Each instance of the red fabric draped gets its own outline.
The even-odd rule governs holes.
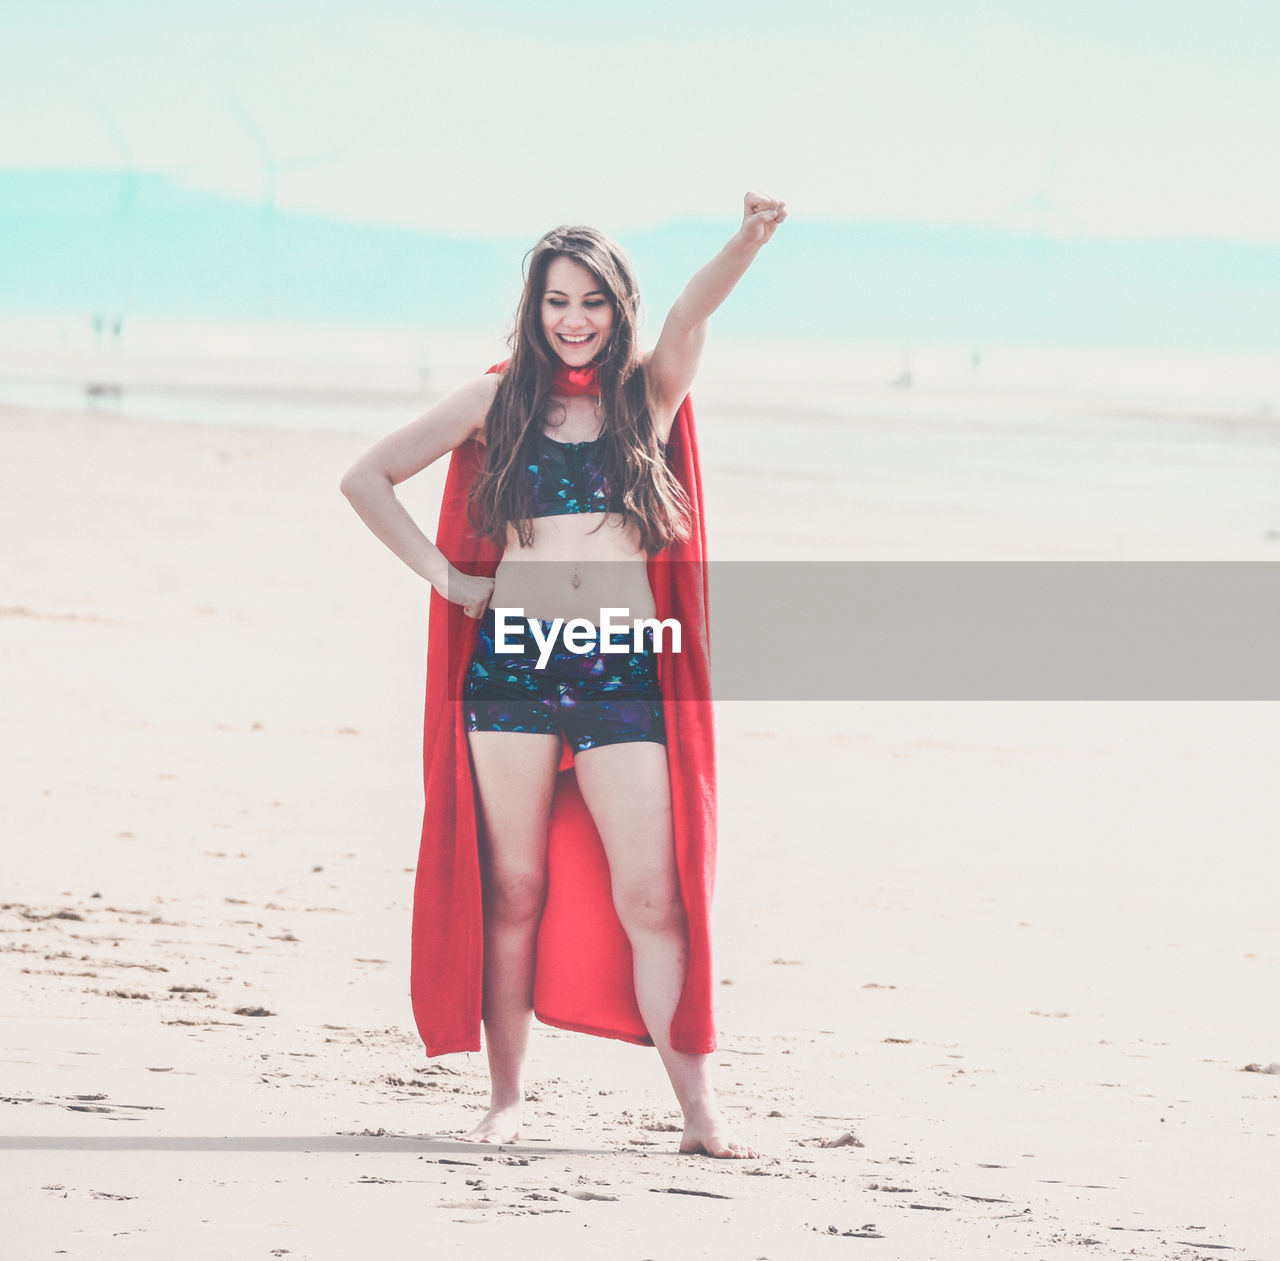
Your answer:
[[[477,831],[479,816],[460,698],[479,623],[433,591],[431,599],[424,739],[425,811],[414,898],[411,986],[414,1015],[429,1056],[481,1049],[483,914]],[[715,760],[708,650],[706,546],[700,464],[691,401],[685,397],[670,435],[666,460],[691,501],[691,537],[649,558],[648,573],[659,618],[676,617],[682,626],[682,651],[659,656],[672,798],[674,847],[690,940],[686,981],[670,1029],[672,1045],[683,1052],[706,1053],[715,1050],[709,923],[716,845]],[[564,749],[550,820],[548,896],[538,935],[534,1004],[537,1018],[550,1026],[651,1045],[635,999],[630,948],[612,905],[605,853],[576,783],[570,748]],[[458,570],[491,577],[500,559],[500,549],[474,531],[467,517],[467,497],[480,469],[483,451],[474,439],[453,451],[435,541]]]

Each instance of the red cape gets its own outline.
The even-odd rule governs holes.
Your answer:
[[[431,599],[424,739],[425,812],[414,897],[411,986],[414,1015],[429,1056],[481,1049],[483,916],[477,834],[478,810],[460,697],[479,624],[433,590]],[[659,657],[672,797],[674,845],[689,937],[689,959],[685,983],[670,1029],[671,1043],[679,1051],[704,1054],[715,1050],[709,923],[716,843],[715,765],[708,649],[706,551],[701,474],[692,408],[686,396],[671,431],[666,459],[692,505],[690,538],[649,558],[648,574],[659,618],[678,617],[682,628],[682,652]],[[571,751],[565,746],[549,824],[548,895],[538,935],[534,1006],[539,1021],[562,1028],[652,1046],[636,1003],[630,946],[613,907],[605,853],[575,781]],[[435,542],[457,569],[491,577],[501,557],[500,549],[474,531],[467,516],[467,500],[484,455],[479,444],[471,439],[452,453]]]

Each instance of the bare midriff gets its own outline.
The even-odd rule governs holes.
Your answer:
[[[642,547],[638,530],[619,513],[579,513],[533,518],[531,545],[522,548],[515,528],[509,529],[506,550],[496,572],[490,608],[524,608],[525,616],[545,619],[582,617],[599,626],[603,608],[627,609],[629,618],[656,616],[656,608],[647,573],[647,556]],[[594,399],[586,397],[553,398],[546,433],[558,443],[592,442],[599,434],[600,423]]]
[[[602,608],[626,608],[630,617],[654,617],[657,610],[649,584],[648,557],[640,543],[640,532],[618,512],[575,512],[560,516],[536,517],[530,523],[535,535],[528,547],[522,547],[515,529],[507,530],[507,548],[498,564],[489,608],[523,608],[527,617],[583,617],[598,627]],[[555,398],[550,409],[548,437],[563,443],[590,442],[599,435],[600,425],[594,398]]]
[[[520,547],[514,528],[509,532],[508,546],[497,569],[491,607],[523,608],[526,616],[542,618],[584,618],[598,626],[603,608],[626,609],[630,618],[655,616],[656,609],[647,574],[647,556],[640,545],[638,532],[621,514],[583,513],[533,519],[533,541],[528,547]]]

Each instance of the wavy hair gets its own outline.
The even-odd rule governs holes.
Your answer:
[[[482,468],[469,499],[469,512],[474,527],[500,547],[505,546],[509,528],[514,528],[523,547],[533,543],[532,494],[525,469],[538,460],[538,443],[551,401],[552,385],[561,360],[546,339],[541,320],[548,267],[556,257],[568,257],[591,271],[614,311],[609,339],[594,361],[600,386],[601,428],[601,465],[614,502],[639,533],[644,550],[653,553],[689,534],[688,497],[665,463],[650,409],[646,381],[636,342],[640,297],[629,261],[619,246],[594,228],[564,225],[546,233],[526,255],[524,287],[508,343],[512,353],[485,421],[485,453]]]

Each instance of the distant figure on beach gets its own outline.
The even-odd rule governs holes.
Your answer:
[[[679,1151],[733,1159],[760,1155],[731,1131],[712,1090],[709,1056],[715,1048],[709,918],[715,847],[715,775],[707,647],[705,526],[698,449],[689,397],[710,319],[787,216],[784,201],[751,192],[738,230],[675,300],[651,353],[637,345],[639,294],[628,260],[616,243],[590,227],[561,227],[548,232],[530,252],[508,360],[447,395],[414,422],[371,447],[342,478],[341,489],[373,533],[432,587],[423,762],[426,802],[414,906],[412,990],[416,1021],[430,1055],[479,1049],[482,1023],[491,1079],[490,1107],[464,1139],[497,1145],[520,1139],[531,1017],[559,1027],[657,1047],[685,1120]],[[435,542],[410,519],[393,487],[452,452]]]

